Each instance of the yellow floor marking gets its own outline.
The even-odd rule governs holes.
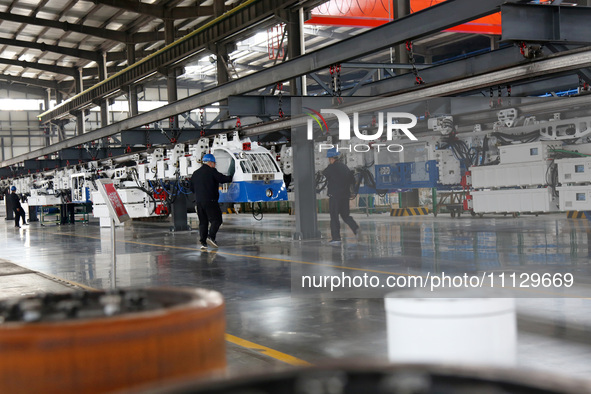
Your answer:
[[[76,286],[88,291],[100,291],[100,290],[80,283],[62,278],[51,274],[48,274],[39,272],[40,274],[48,277],[54,280],[64,282],[69,284],[73,286]]]
[[[240,338],[226,333],[225,336],[227,341],[234,344],[248,349],[253,350],[267,356],[278,360],[293,366],[311,366],[312,364],[308,362],[284,353],[275,350]]]

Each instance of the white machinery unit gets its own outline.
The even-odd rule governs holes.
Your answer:
[[[433,117],[428,119],[428,128],[434,131],[439,132],[443,135],[449,135],[453,130],[453,116],[449,116],[443,115],[445,116]]]
[[[587,211],[591,210],[591,186],[563,186],[557,188],[560,195],[560,209],[566,211]]]
[[[286,145],[282,145],[279,154],[279,164],[282,171],[286,175],[291,175],[293,172],[293,159],[292,148]]]
[[[58,205],[63,203],[62,198],[56,195],[53,190],[41,189],[30,189],[30,195],[27,200],[29,205],[32,206]]]
[[[92,189],[92,185],[86,180],[87,174],[85,173],[77,173],[71,175],[71,201],[75,203],[86,203],[91,201],[90,196]]]
[[[478,166],[469,168],[472,174],[472,185],[474,189],[526,186],[546,185],[547,179],[549,162],[528,162],[516,164],[503,164],[487,166]]]
[[[580,158],[575,158],[559,159],[555,161],[558,169],[558,182],[562,184],[581,183],[586,184],[591,183],[591,157],[582,157]]]
[[[537,141],[537,142],[507,145],[500,147],[500,164],[512,164],[528,162],[538,162],[548,160],[550,156],[550,149],[553,147],[559,147],[563,144],[559,142],[553,141]]]
[[[557,203],[552,196],[552,192],[550,188],[537,188],[535,189],[515,189],[474,191],[471,193],[473,198],[473,210],[477,213],[506,213],[521,212],[532,213],[553,212],[558,211],[558,207]]]
[[[459,160],[455,157],[452,151],[447,149],[443,150],[436,150],[434,154],[437,161],[437,166],[439,170],[439,183],[443,185],[455,185],[460,184],[461,180],[461,171],[460,164]]]
[[[135,218],[149,217],[154,215],[155,205],[146,193],[138,189],[119,188],[118,193],[130,217]],[[101,227],[110,226],[109,211],[102,196],[97,190],[92,193],[93,207],[93,215],[100,218]]]

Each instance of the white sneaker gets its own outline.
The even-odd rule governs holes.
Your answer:
[[[208,236],[207,241],[207,243],[211,246],[215,248],[218,248],[218,246],[216,242],[210,238]]]

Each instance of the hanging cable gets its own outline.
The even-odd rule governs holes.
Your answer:
[[[412,71],[415,77],[415,84],[418,85],[424,84],[425,82],[419,75],[419,74],[418,70],[415,64],[415,60],[413,50],[413,45],[411,41],[406,41],[406,49],[408,53],[409,61],[412,67]]]
[[[343,100],[341,96],[342,95],[342,91],[341,70],[341,66],[342,65],[338,64],[335,66],[336,82],[336,93],[337,101],[340,105],[343,101]]]
[[[329,90],[331,91],[327,92],[332,96],[336,95],[335,94],[335,87],[334,78],[335,66],[333,65],[332,64],[329,68],[330,79],[329,80]]]
[[[204,137],[205,135],[205,128],[204,130],[205,124],[205,110],[204,108],[200,108],[199,110],[200,126],[200,137]]]
[[[316,171],[315,177],[316,193],[319,193],[326,188],[327,184],[327,182],[326,178],[322,172],[318,171],[317,173]]]
[[[508,105],[510,108],[512,104],[511,101],[511,85],[507,85],[507,95]]]
[[[279,93],[278,96],[278,115],[281,120],[284,116],[284,113],[282,108],[283,88],[283,84],[284,83],[281,82],[277,83],[277,89]]]
[[[263,218],[263,212],[262,203],[260,202],[256,203],[257,205],[258,203],[258,213],[255,207],[255,202],[254,204],[253,202],[251,206],[252,208],[252,214],[254,219],[258,221],[261,221]]]

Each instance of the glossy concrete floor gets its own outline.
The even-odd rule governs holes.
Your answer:
[[[227,334],[262,346],[258,349],[238,341],[228,342],[228,359],[232,371],[255,372],[302,362],[320,364],[336,359],[357,363],[367,361],[385,362],[387,358],[385,309],[381,294],[360,290],[339,294],[317,294],[299,287],[302,274],[360,274],[367,272],[378,276],[439,273],[479,275],[483,273],[549,273],[572,274],[576,285],[564,292],[543,291],[537,292],[522,288],[517,289],[518,327],[517,363],[519,368],[547,371],[563,375],[587,378],[591,372],[591,301],[586,292],[591,286],[591,221],[569,220],[562,214],[513,218],[501,216],[453,219],[448,216],[396,218],[385,215],[354,214],[363,231],[363,237],[358,241],[348,228],[342,228],[343,242],[340,246],[329,246],[327,239],[292,241],[296,218],[281,214],[267,214],[260,223],[247,214],[224,216],[225,222],[218,235],[219,250],[203,252],[198,249],[197,232],[169,232],[170,223],[135,221],[117,229],[117,268],[112,271],[110,228],[100,228],[94,219],[87,225],[41,226],[38,222],[16,230],[12,221],[0,221],[0,258],[23,268],[21,272],[13,266],[0,267],[0,298],[43,290],[43,280],[47,281],[46,291],[56,291],[50,279],[62,278],[66,287],[77,284],[100,289],[135,286],[183,286],[213,289],[223,293],[227,304]],[[319,214],[319,227],[324,237],[329,236],[328,215]],[[269,356],[261,347],[267,347],[293,359]],[[38,272],[44,279],[32,278],[31,271]],[[191,227],[197,228],[196,218],[190,216]]]

